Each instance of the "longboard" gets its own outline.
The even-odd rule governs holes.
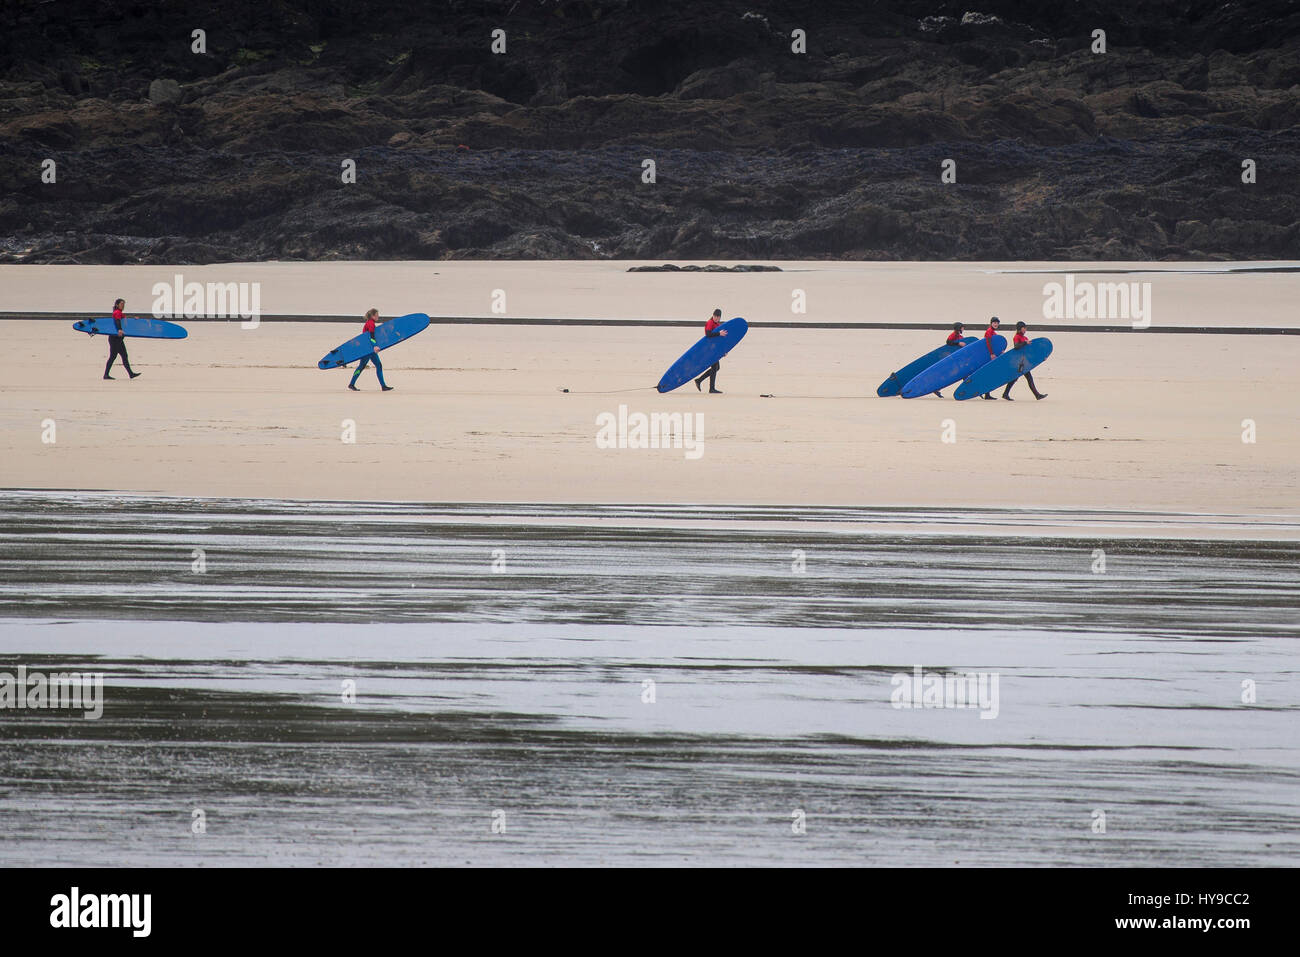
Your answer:
[[[377,351],[382,351],[410,338],[427,328],[430,323],[429,315],[417,313],[406,315],[377,323],[374,336],[375,344],[371,345],[370,336],[364,332],[350,339],[331,351],[317,363],[320,370],[345,366]]]
[[[991,360],[985,341],[981,338],[939,361],[917,375],[904,386],[901,393],[904,399],[927,395],[963,379]],[[995,357],[1002,354],[1006,347],[1006,338],[996,333],[992,338],[992,346]]]
[[[956,391],[955,399],[963,400],[987,393],[1004,386],[1036,367],[1049,357],[1053,349],[1053,343],[1047,338],[1035,338],[1022,348],[1009,351],[975,371]]]
[[[883,397],[898,395],[904,386],[914,377],[935,363],[958,350],[963,346],[978,340],[974,337],[966,337],[959,340],[958,344],[950,345],[946,344],[920,357],[889,376],[878,388],[877,395]]]
[[[703,337],[682,355],[664,374],[657,386],[659,393],[666,393],[697,377],[730,352],[746,333],[749,326],[744,318],[732,318],[718,327],[718,331],[726,330],[726,336]]]
[[[122,318],[122,334],[127,337],[171,339],[182,339],[187,337],[188,331],[181,326],[167,321],[132,317]],[[73,329],[92,335],[117,335],[116,323],[111,316],[77,321],[73,325]]]

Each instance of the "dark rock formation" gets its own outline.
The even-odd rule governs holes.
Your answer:
[[[1294,258],[1300,245],[1300,11],[1294,3],[1161,0],[1134,5],[911,2],[642,2],[638,0],[519,0],[394,4],[376,0],[161,3],[109,0],[99,4],[6,4],[0,18],[0,262],[198,262],[276,258],[1045,259]],[[1093,29],[1106,30],[1108,53],[1090,53]],[[190,52],[193,29],[207,30],[207,53]],[[1242,184],[1242,162],[1256,161],[1258,183]],[[492,32],[506,30],[507,53],[491,53]],[[945,159],[956,161],[957,183],[939,182]],[[795,29],[807,33],[807,54],[790,52]],[[356,161],[357,183],[341,182],[344,160]],[[45,159],[56,162],[57,183],[40,181]],[[643,161],[654,161],[654,182],[643,182]]]

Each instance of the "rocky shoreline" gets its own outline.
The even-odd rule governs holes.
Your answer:
[[[64,4],[0,11],[0,172],[0,263],[201,263],[238,260],[405,259],[1290,259],[1300,242],[1300,17],[1292,4],[1153,3],[1116,13],[1091,2],[1025,16],[1020,3],[984,3],[976,14],[949,4],[780,4],[603,2],[431,4],[414,11],[358,0],[352,21],[332,19],[306,0],[263,6],[204,3],[178,10],[122,2],[59,20]],[[191,54],[188,35],[208,23],[208,52]],[[1108,30],[1108,53],[1089,52],[1092,28]],[[490,53],[491,30],[506,29],[507,53]],[[789,51],[794,29],[807,31],[808,53]],[[956,163],[956,183],[940,182],[941,163]],[[343,160],[356,163],[356,183],[341,182]],[[1257,182],[1242,183],[1242,163],[1257,164]],[[57,182],[41,182],[45,160],[56,162]]]

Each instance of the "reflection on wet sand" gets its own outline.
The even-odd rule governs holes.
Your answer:
[[[0,862],[7,864],[675,864],[1281,864],[1295,859],[1300,751],[1291,728],[1300,693],[1293,663],[1300,592],[1296,543],[1124,540],[1106,548],[1104,572],[1096,572],[1096,540],[852,533],[841,511],[835,530],[675,527],[682,510],[637,510],[627,524],[537,524],[529,508],[497,507],[488,526],[446,507],[314,506],[25,495],[0,497],[0,666],[104,674],[104,717],[57,711],[0,710]],[[934,673],[996,673],[1001,701],[995,721],[963,709],[893,708],[892,679],[920,667]],[[791,832],[794,812],[806,813],[806,834]],[[193,811],[202,810],[206,833],[193,833]]]

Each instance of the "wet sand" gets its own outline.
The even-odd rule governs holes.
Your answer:
[[[977,536],[897,536],[785,527],[781,514],[746,531],[674,527],[684,510],[644,508],[616,516],[629,525],[535,525],[536,509],[497,506],[498,525],[475,523],[480,507],[353,506],[0,493],[0,668],[103,674],[102,715],[87,721],[78,710],[0,711],[0,863],[7,865],[499,865],[1286,866],[1297,854],[1296,605],[1300,595],[1296,543],[1138,540],[1107,544],[1105,569],[1096,566],[1095,541]],[[996,694],[979,707],[897,708],[897,679],[924,672],[997,676]],[[194,809],[207,815],[204,835],[191,832]],[[1243,682],[1257,684],[1258,700],[1243,701]],[[806,815],[806,833],[791,831],[795,812]]]

